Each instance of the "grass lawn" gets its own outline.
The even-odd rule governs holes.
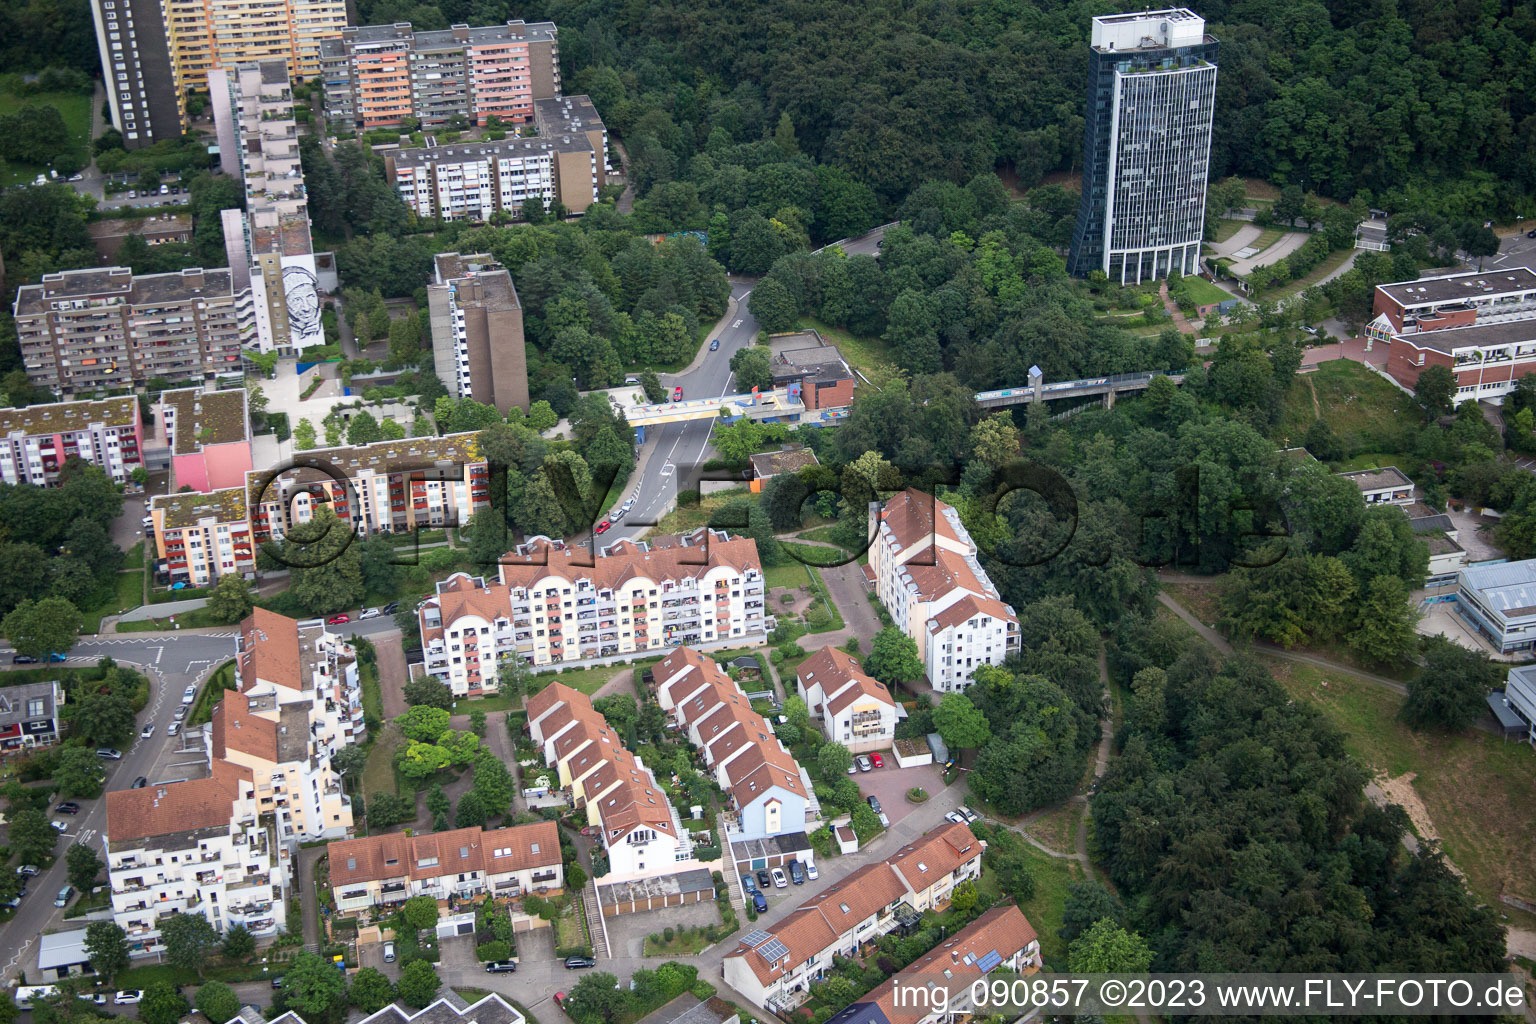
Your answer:
[[[1068,802],[1044,812],[1022,825],[1023,829],[1036,840],[1057,851],[1068,853],[1075,851],[1076,833],[1082,818],[1082,805]]]
[[[828,342],[837,346],[850,365],[867,371],[883,365],[894,368],[898,365],[894,354],[885,343],[877,339],[856,337],[845,330],[828,325],[814,319],[803,318],[801,322],[802,329],[815,329]]]
[[[143,605],[145,573],[141,568],[119,572],[114,579],[114,592],[102,605],[82,610],[82,633],[90,634],[99,632],[101,619],[105,616],[117,614]]]
[[[1081,868],[1075,860],[1051,857],[1024,843],[1023,853],[1036,882],[1035,894],[1031,899],[1019,902],[1020,908],[1036,930],[1040,941],[1042,954],[1048,966],[1063,971],[1066,967],[1066,943],[1056,935],[1061,926],[1063,909],[1069,886],[1083,878]],[[985,888],[987,871],[984,870],[982,882]]]
[[[1222,242],[1234,235],[1238,230],[1250,222],[1241,220],[1229,219],[1220,219],[1217,224],[1217,228],[1213,238],[1207,241]]]
[[[1412,790],[1416,792],[1448,858],[1465,873],[1472,891],[1511,918],[1518,913],[1496,901],[1501,892],[1529,899],[1536,894],[1536,847],[1529,842],[1529,824],[1536,816],[1536,761],[1526,743],[1508,742],[1474,729],[1459,735],[1413,732],[1395,719],[1404,698],[1368,683],[1311,666],[1280,662],[1271,664],[1272,673],[1295,699],[1309,701],[1346,734],[1346,747],[1367,769],[1394,777],[1413,773]]]
[[[177,623],[182,628],[197,628],[230,625],[227,621],[211,612],[205,607],[185,612],[175,613],[174,624],[170,615],[153,618],[118,623],[117,632],[163,631],[172,629]]]
[[[1264,230],[1254,242],[1250,243],[1250,247],[1258,250],[1258,255],[1262,255],[1263,251],[1273,245],[1288,232],[1283,228],[1277,227],[1272,227]]]
[[[1340,359],[1321,363],[1315,372],[1298,376],[1284,398],[1277,436],[1287,438],[1296,446],[1316,418],[1324,418],[1348,450],[1391,451],[1405,435],[1407,428],[1417,427],[1422,417],[1412,398],[1372,371],[1352,360]]]
[[[1200,276],[1190,275],[1183,278],[1184,285],[1197,305],[1223,302],[1236,297]]]
[[[545,672],[534,675],[529,682],[529,693],[536,693],[550,683],[556,681],[576,689],[590,696],[620,672],[633,672],[633,666],[617,664],[583,669],[567,669],[561,672]],[[481,706],[472,703],[469,708]]]
[[[643,945],[643,957],[690,957],[699,953],[710,944],[703,931],[690,929],[675,933],[671,942],[665,941],[663,932],[655,933],[663,939],[658,943],[652,936],[647,936]]]
[[[792,561],[785,565],[765,567],[763,571],[768,589],[784,587],[793,588],[804,586],[811,582],[808,567],[800,562]]]
[[[673,533],[688,532],[708,524],[717,511],[733,499],[751,495],[747,488],[734,488],[729,490],[715,492],[701,497],[696,503],[679,506],[662,518],[656,528],[656,533]]]
[[[187,717],[187,727],[199,725],[210,721],[213,707],[221,701],[225,692],[234,688],[234,661],[231,660],[220,666],[205,683],[198,694],[193,706]]]
[[[58,110],[78,149],[82,164],[88,163],[88,149],[91,120],[92,94],[65,93],[44,93],[28,96],[18,96],[8,93],[0,93],[0,115],[12,115],[25,106],[52,106]],[[45,167],[16,162],[0,161],[0,185],[29,184],[39,173],[47,173]]]
[[[359,673],[360,679],[361,699],[366,717],[370,717],[381,724],[384,718],[384,712],[382,702],[382,690],[376,662],[364,662],[360,661]]]
[[[828,632],[844,628],[845,623],[841,614],[834,603],[818,569],[813,566],[806,566],[808,572],[822,604],[830,616],[830,624],[814,630],[818,632]]]
[[[1264,179],[1254,178],[1243,178],[1245,197],[1248,201],[1259,200],[1272,201],[1280,197],[1280,189]]]
[[[404,743],[405,739],[398,726],[391,721],[383,726],[369,753],[363,773],[363,788],[365,800],[370,799],[377,792],[397,792],[397,788],[393,763],[396,750]]]
[[[1350,248],[1334,251],[1308,273],[1282,287],[1265,292],[1262,297],[1267,301],[1274,301],[1294,295],[1321,282],[1323,278],[1332,273],[1354,256],[1358,250]]]
[[[1219,602],[1220,584],[1192,584],[1163,582],[1159,585],[1176,601],[1203,623],[1214,626],[1221,614]]]

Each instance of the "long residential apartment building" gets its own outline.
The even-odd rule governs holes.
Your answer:
[[[552,894],[564,888],[564,873],[557,825],[552,820],[496,829],[466,828],[415,836],[393,833],[343,840],[330,844],[327,851],[330,884],[337,912],[346,913],[366,908],[391,906],[422,894],[440,900],[489,894],[502,899],[537,893]]]
[[[653,668],[658,703],[697,748],[714,779],[730,799],[723,825],[728,838],[747,840],[814,831],[820,824],[820,808],[808,773],[787,750],[733,679],[709,656],[687,647],[676,649]]]
[[[1365,331],[1368,346],[1385,343],[1389,348],[1385,369],[1394,380],[1411,390],[1426,366],[1446,366],[1456,377],[1455,401],[1501,399],[1525,373],[1536,372],[1536,272],[1528,267],[1509,267],[1480,272],[1475,271],[1376,286],[1374,297],[1374,318]]]
[[[128,390],[153,378],[200,383],[240,371],[242,346],[255,338],[256,315],[249,291],[237,288],[228,269],[191,268],[171,273],[136,275],[126,266],[65,271],[44,275],[40,284],[19,287],[13,306],[20,350],[28,378],[36,386],[64,396],[108,390]]]
[[[459,573],[438,584],[437,593],[418,610],[427,669],[459,695],[496,690],[500,658],[517,656],[533,666],[619,660],[643,652],[687,645],[708,647],[762,643],[773,623],[765,613],[765,584],[755,540],[731,537],[723,531],[702,530],[689,536],[652,538],[649,542],[621,541],[593,555],[538,537],[502,557],[496,581]]]
[[[649,768],[628,749],[585,694],[556,681],[526,700],[528,733],[556,774],[561,788],[569,789],[576,807],[586,813],[588,824],[598,828],[610,869],[604,880],[617,881],[663,875],[698,866],[689,834]]]
[[[194,492],[152,496],[149,508],[160,582],[170,585],[180,582],[197,588],[212,585],[221,576],[234,572],[251,579],[256,571],[255,559],[257,544],[247,514],[244,487],[234,487],[203,493]]]
[[[915,924],[922,912],[946,904],[956,885],[979,878],[985,845],[963,824],[947,823],[898,850],[891,858],[863,866],[809,899],[771,929],[757,929],[739,938],[736,948],[726,954],[723,965],[724,981],[755,1004],[776,1012],[787,1012],[804,1000],[811,983],[832,967],[834,957],[853,958],[882,936],[902,926]]]
[[[344,0],[92,0],[92,11],[113,125],[121,131],[130,150],[180,136],[190,125],[186,112],[187,92],[207,88],[212,70],[265,60],[278,60],[295,79],[314,79],[321,73],[321,41],[341,36],[349,18]]]
[[[420,218],[429,219],[486,221],[499,211],[516,216],[527,199],[538,198],[546,207],[558,201],[572,216],[584,212],[596,199],[609,174],[607,131],[589,97],[583,95],[535,101],[534,105],[535,134],[531,137],[511,137],[499,141],[463,142],[394,151],[385,155],[386,179]]]
[[[1001,601],[997,590],[977,560],[977,550],[956,509],[928,494],[909,488],[871,507],[871,540],[867,573],[881,602],[896,623],[915,642],[931,685],[940,692],[960,692],[969,686],[976,666],[999,663],[1020,648],[1019,625],[1014,609]]]
[[[67,459],[75,456],[102,469],[116,483],[125,484],[134,470],[143,466],[143,438],[138,401],[129,396],[95,401],[83,401],[0,409],[0,478],[4,483],[46,486],[57,483],[60,470]]]
[[[110,882],[113,918],[126,933],[133,956],[164,953],[160,927],[176,913],[194,913],[206,917],[221,936],[238,923],[258,937],[274,935],[281,927],[288,895],[288,853],[277,839],[273,817],[258,812],[256,784],[249,769],[227,761],[214,761],[208,778],[111,791],[106,794],[107,823],[102,839]]]
[[[1017,906],[1011,904],[992,908],[901,971],[881,983],[830,1019],[829,1024],[937,1024],[965,1016],[986,1016],[992,1007],[978,1001],[974,985],[998,969],[1024,976],[1038,973],[1043,963],[1036,931]],[[915,991],[923,993],[921,999],[910,998]]]
[[[399,126],[409,117],[425,128],[442,127],[456,116],[482,126],[492,116],[507,124],[532,121],[534,101],[560,97],[559,54],[556,25],[512,20],[504,24],[479,27],[459,24],[443,30],[416,31],[409,22],[348,28],[320,45],[327,118],[340,126],[364,129]]]
[[[435,372],[450,394],[492,405],[504,416],[514,407],[527,411],[529,404],[523,313],[510,273],[489,254],[438,253],[434,258],[434,280],[426,286]]]

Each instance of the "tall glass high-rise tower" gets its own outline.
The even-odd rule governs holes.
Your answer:
[[[1079,277],[1101,269],[1113,280],[1131,284],[1166,276],[1172,268],[1186,274],[1197,271],[1202,236],[1215,94],[1217,40],[1205,33],[1205,21],[1188,9],[1180,8],[1093,18],[1085,134],[1081,205],[1072,241],[1068,271]]]

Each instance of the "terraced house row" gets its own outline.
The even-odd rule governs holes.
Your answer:
[[[585,810],[588,824],[598,828],[609,867],[605,882],[665,875],[700,866],[694,857],[692,840],[650,769],[624,745],[586,695],[556,681],[526,700],[528,734],[541,750],[546,764],[556,771],[560,788],[569,789],[576,807]]]
[[[957,884],[979,878],[985,843],[974,836],[967,825],[947,823],[903,847],[883,861],[863,866],[809,899],[773,928],[756,930],[740,938],[737,945],[723,960],[724,981],[755,1004],[777,1012],[788,1011],[803,1001],[813,980],[832,967],[834,957],[854,957],[882,936],[898,928],[915,925],[922,912],[945,905]]]
[[[440,900],[450,897],[467,898],[486,893],[504,899],[528,893],[552,894],[565,886],[558,828],[554,822],[546,821],[495,829],[467,828],[415,836],[393,833],[332,842],[327,852],[331,888],[337,912],[346,913],[364,908],[391,906],[421,894]]]
[[[496,691],[502,658],[519,657],[531,666],[624,660],[638,653],[686,645],[705,647],[762,643],[775,623],[765,612],[766,586],[754,540],[731,537],[723,531],[702,529],[690,535],[654,537],[645,542],[619,541],[594,555],[546,538],[534,538],[500,559],[498,580],[458,573],[437,584],[437,592],[418,612],[428,671],[461,696]]]
[[[258,608],[240,627],[235,668],[236,687],[217,704],[205,736],[208,777],[107,793],[107,823],[102,839],[108,866],[114,920],[127,932],[134,956],[164,952],[159,927],[175,912],[205,915],[220,935],[237,923],[261,937],[283,930],[291,861],[300,843],[349,836],[354,825],[351,799],[343,794],[330,758],[361,735],[363,715],[355,652],[342,638],[319,627],[300,629],[297,621]]]

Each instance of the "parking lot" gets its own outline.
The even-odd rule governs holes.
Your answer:
[[[922,787],[932,796],[945,788],[939,766],[929,765],[903,769],[896,766],[894,758],[889,752],[881,753],[884,767],[860,773],[855,777],[864,796],[874,795],[892,824],[896,824],[919,806],[906,799],[906,792],[913,787]]]

